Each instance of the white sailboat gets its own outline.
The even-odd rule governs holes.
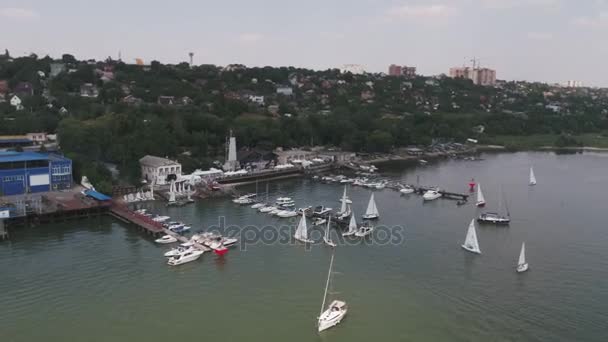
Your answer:
[[[348,204],[347,190],[345,185],[343,195],[341,199],[341,207],[340,212],[337,213],[337,215],[341,217],[345,217],[349,215],[350,214],[348,208],[347,204]]]
[[[360,237],[364,237],[372,233],[374,229],[374,226],[369,223],[369,222],[363,225],[356,231],[355,236]]]
[[[333,265],[334,255],[332,254],[325,290],[322,303],[320,316],[318,318],[318,331],[321,332],[334,326],[341,322],[347,312],[348,308],[346,302],[339,300],[333,300],[329,306],[325,310],[325,305],[330,285],[331,278]]]
[[[532,186],[536,185],[537,183],[537,181],[534,172],[533,167],[530,167],[529,181],[529,185]]]
[[[348,231],[342,234],[342,236],[350,236],[354,235],[357,231],[357,224],[356,219],[354,213],[351,217],[348,228]]]
[[[302,213],[302,216],[299,222],[298,226],[294,235],[294,238],[299,241],[306,243],[311,243],[315,242],[311,240],[308,237],[307,226],[306,217],[304,213]]]
[[[461,248],[463,248],[468,251],[473,252],[471,253],[481,254],[476,234],[475,222],[474,218],[469,225],[465,241]]]
[[[485,198],[481,189],[481,184],[478,184],[477,191],[477,200],[476,205],[479,207],[484,207],[486,203]]]
[[[525,253],[525,242],[522,242],[522,245],[519,257],[517,268],[517,272],[520,273],[524,272],[528,270],[528,263],[526,262]]]
[[[379,218],[379,214],[374,197],[374,193],[372,193],[370,198],[366,212],[363,216],[364,219],[377,219]]]
[[[330,236],[329,229],[331,221],[331,216],[329,216],[326,228],[325,233],[323,240],[325,244],[331,247],[336,247],[336,245],[332,240],[331,242]]]

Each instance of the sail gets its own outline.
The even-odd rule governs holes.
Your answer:
[[[295,233],[294,237],[299,240],[306,240],[308,239],[307,228],[306,218],[304,214],[302,212],[302,216]]]
[[[468,247],[473,251],[480,253],[480,251],[478,242],[476,234],[475,224],[475,220],[473,219],[470,224],[467,233],[464,245]]]
[[[334,257],[334,254],[332,253],[329,270],[324,293],[323,299],[321,307],[321,312],[319,316],[321,316],[323,313],[326,301],[329,288],[331,275],[332,273],[332,269]]]
[[[374,198],[374,194],[372,193],[370,198],[366,212],[366,216],[380,215],[379,214]]]
[[[537,182],[536,179],[533,168],[531,166],[530,170],[529,183],[531,185],[536,185]]]
[[[331,220],[331,216],[329,216],[328,219],[325,235],[325,241],[329,241],[329,229]]]
[[[341,201],[342,202],[341,207],[340,213],[345,213],[347,209],[346,197],[346,187],[345,185],[343,195]]]
[[[485,204],[485,199],[483,193],[481,189],[481,185],[479,184],[478,183],[477,194],[477,204]]]
[[[518,265],[522,265],[526,263],[525,256],[525,242],[522,243],[521,251],[519,257]]]
[[[353,234],[355,233],[357,229],[357,225],[354,213],[351,217],[348,229],[347,234]]]

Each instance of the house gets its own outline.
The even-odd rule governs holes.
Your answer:
[[[67,114],[68,112],[68,111],[65,107],[61,107],[59,110],[59,113],[62,114]]]
[[[251,102],[256,104],[260,106],[264,106],[265,102],[264,96],[249,95],[248,100]]]
[[[163,185],[168,184],[167,179],[172,177],[179,178],[182,173],[182,167],[180,163],[169,159],[148,155],[147,155],[139,160],[142,177],[148,182],[153,182],[157,185]]]
[[[288,86],[280,85],[282,86],[278,86],[276,90],[276,93],[280,95],[289,96],[293,95],[293,91],[292,87]]]
[[[17,111],[25,109],[24,108],[22,105],[22,102],[20,98],[16,95],[15,95],[11,98],[10,102],[11,106],[15,107]]]
[[[65,71],[66,71],[66,67],[64,63],[51,63],[50,66],[50,72],[49,76],[52,78],[53,78],[57,76],[61,73]]]
[[[28,139],[34,142],[34,144],[39,145],[43,144],[48,141],[47,136],[47,134],[45,133],[27,133],[26,136]]]
[[[251,150],[242,150],[237,153],[237,159],[240,164],[242,168],[261,169],[266,168],[272,164],[276,164],[277,158],[277,154],[267,151],[253,149]]]
[[[191,97],[185,96],[178,99],[178,103],[181,105],[191,105],[193,102],[194,101],[190,98]]]
[[[158,105],[162,105],[167,106],[174,105],[176,100],[174,96],[159,96],[157,101]]]
[[[27,82],[19,82],[14,89],[14,93],[19,96],[22,97],[32,96],[34,93],[33,85],[31,83]]]
[[[98,97],[99,93],[99,91],[96,86],[91,83],[86,83],[80,86],[80,96],[83,97],[94,98]]]
[[[121,102],[122,102],[129,105],[139,105],[143,102],[142,99],[136,97],[132,95],[128,95],[123,98],[122,98]]]

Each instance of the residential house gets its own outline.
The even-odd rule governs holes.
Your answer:
[[[50,64],[50,68],[51,70],[49,75],[51,79],[57,76],[61,73],[65,71],[66,71],[66,67],[64,63],[52,63]]]
[[[264,106],[265,102],[265,100],[264,96],[250,95],[249,94],[248,100],[251,102],[256,104],[260,106]]]
[[[32,96],[34,93],[34,89],[32,84],[28,82],[19,82],[15,87],[13,92],[17,95],[21,97],[23,97]]]
[[[91,83],[86,83],[80,86],[80,96],[83,97],[94,98],[98,97],[99,93],[99,91],[97,87]]]
[[[10,102],[11,106],[15,107],[17,111],[25,109],[24,108],[22,105],[22,102],[20,98],[16,95],[15,95],[11,98]]]
[[[276,93],[280,95],[289,96],[293,95],[293,91],[292,87],[283,85],[277,86]]]
[[[130,105],[139,105],[143,102],[142,99],[136,97],[132,95],[128,95],[121,99],[121,101],[124,103]]]
[[[176,100],[174,96],[159,96],[157,101],[158,105],[162,105],[167,106],[174,105]]]

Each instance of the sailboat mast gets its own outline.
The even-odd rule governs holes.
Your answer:
[[[269,193],[269,184],[267,181],[266,190],[266,202],[268,205]]]
[[[324,294],[321,308],[320,315],[323,313],[323,308],[324,310],[327,294],[329,287],[330,280],[331,274],[334,258],[334,253],[332,253],[329,270]]]

